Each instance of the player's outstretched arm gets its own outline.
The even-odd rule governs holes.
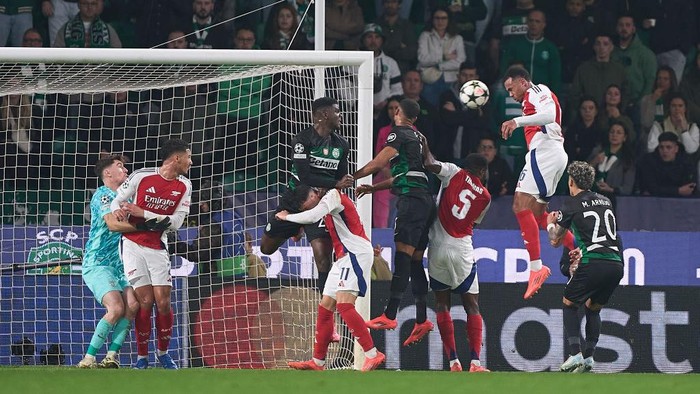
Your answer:
[[[548,237],[552,246],[557,247],[560,245],[563,238],[567,231],[567,228],[561,226],[557,223],[558,219],[559,212],[553,211],[548,214],[547,219],[547,227]]]
[[[360,169],[353,174],[354,179],[359,179],[376,173],[388,165],[391,159],[398,154],[398,151],[394,148],[390,146],[385,146],[372,160]]]
[[[367,184],[360,185],[356,189],[357,198],[361,198],[365,195],[373,193],[380,190],[390,189],[392,187],[394,178],[392,177],[376,184],[371,185]]]

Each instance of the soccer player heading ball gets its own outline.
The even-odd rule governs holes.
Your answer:
[[[504,122],[501,127],[502,138],[508,139],[516,128],[524,126],[525,137],[528,147],[525,159],[525,165],[518,179],[513,202],[513,209],[519,224],[524,243],[529,255],[530,261],[529,265],[530,273],[527,290],[524,295],[525,299],[531,298],[540,288],[551,272],[547,266],[543,266],[540,254],[540,244],[538,224],[542,229],[546,228],[547,204],[564,172],[568,159],[563,147],[563,138],[561,124],[561,108],[555,94],[545,85],[532,83],[529,73],[522,66],[512,66],[506,72],[503,79],[505,89],[514,100],[522,103],[523,115]],[[569,231],[564,240],[564,246],[574,250],[573,237]]]

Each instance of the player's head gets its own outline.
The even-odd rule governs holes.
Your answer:
[[[415,100],[406,98],[400,101],[399,106],[395,112],[395,124],[405,124],[404,120],[410,122],[411,124],[416,121],[420,113],[420,106]]]
[[[321,198],[325,192],[325,190],[314,187],[308,185],[302,184],[298,185],[294,191],[292,201],[292,206],[301,211],[309,210],[315,207],[319,202]]]
[[[468,172],[478,177],[483,184],[486,181],[488,173],[488,162],[485,156],[481,154],[477,153],[470,153],[464,160],[463,168]]]
[[[191,150],[190,150],[187,142],[181,139],[169,139],[162,144],[160,151],[160,153],[163,163],[168,162],[172,162],[177,172],[182,175],[187,173],[192,164],[191,155]]]
[[[119,155],[112,155],[99,159],[96,163],[94,169],[95,174],[106,184],[109,183],[113,183],[117,186],[124,182],[127,177],[128,171],[124,166],[125,162],[127,161],[125,156]]]
[[[312,113],[315,124],[322,124],[327,126],[332,129],[336,129],[340,127],[342,120],[337,99],[330,97],[322,97],[315,100],[312,104]]]
[[[530,74],[524,67],[517,65],[513,65],[507,69],[503,77],[503,83],[506,90],[513,99],[519,102],[522,102],[526,91],[530,88],[531,80]]]
[[[595,178],[595,170],[591,165],[586,162],[580,161],[575,161],[568,165],[567,170],[569,176],[569,180],[568,184],[571,196],[578,194],[579,191],[590,190],[593,185]]]

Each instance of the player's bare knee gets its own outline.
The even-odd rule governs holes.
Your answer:
[[[563,297],[562,300],[564,306],[570,308],[578,308],[580,305],[572,301],[567,299],[568,298]]]
[[[444,312],[449,311],[450,307],[448,304],[444,303],[438,303],[436,300],[435,308],[436,312]]]
[[[169,299],[165,299],[161,300],[157,300],[156,303],[157,310],[159,314],[165,314],[170,313],[171,309],[171,304]]]

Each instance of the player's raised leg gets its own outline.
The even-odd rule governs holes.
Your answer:
[[[424,250],[416,250],[412,256],[411,265],[411,285],[415,303],[416,311],[416,318],[413,330],[407,339],[404,341],[403,346],[411,346],[421,341],[428,333],[434,329],[434,324],[427,319],[427,302],[428,282],[423,265],[423,260]]]

